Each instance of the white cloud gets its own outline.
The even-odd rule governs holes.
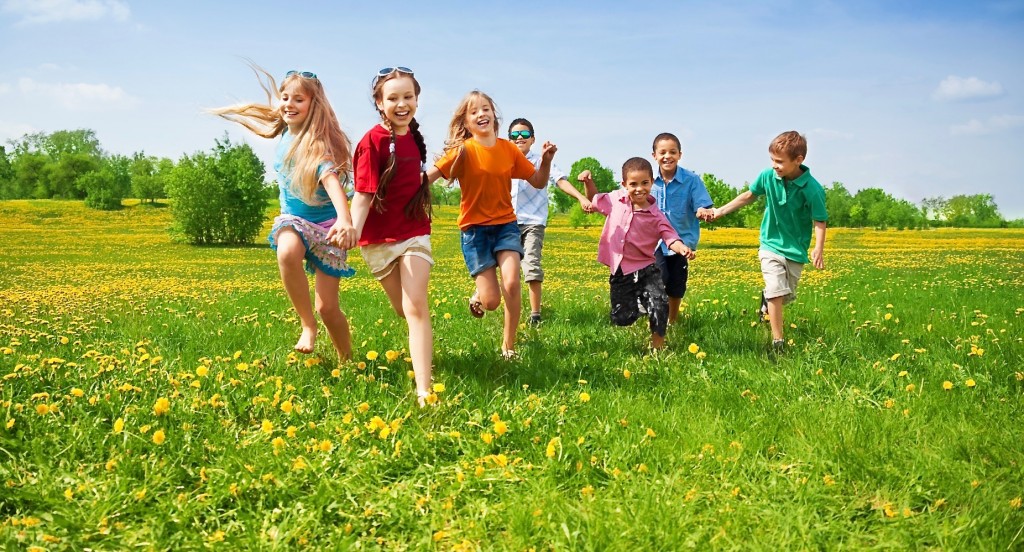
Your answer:
[[[0,142],[5,142],[9,140],[16,140],[27,134],[37,132],[37,129],[28,124],[20,123],[14,123],[2,120],[0,120]]]
[[[997,97],[1003,95],[1003,88],[999,82],[987,82],[974,77],[963,78],[958,76],[950,75],[940,82],[937,89],[933,93],[933,98],[940,101],[958,101],[982,99]]]
[[[24,95],[46,98],[69,110],[77,110],[101,107],[105,109],[112,108],[130,108],[140,103],[138,99],[126,93],[121,87],[104,84],[91,84],[85,83],[65,84],[61,83],[55,84],[41,83],[28,78],[20,78],[17,86]]]
[[[6,0],[2,7],[2,12],[18,15],[22,17],[19,24],[37,24],[66,21],[93,21],[108,18],[123,22],[128,20],[130,16],[130,10],[127,4],[121,0]]]
[[[982,135],[991,134],[1024,126],[1024,116],[1018,115],[1001,115],[991,117],[984,121],[977,119],[972,119],[966,123],[950,126],[950,135]]]
[[[11,91],[11,89],[10,85],[4,83],[0,83],[0,94],[5,94]]]

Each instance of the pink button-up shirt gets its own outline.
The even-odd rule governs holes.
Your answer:
[[[595,195],[592,201],[594,209],[607,217],[599,243],[598,254],[598,261],[608,266],[614,275],[620,267],[623,274],[629,274],[646,267],[655,262],[654,252],[660,239],[669,245],[681,239],[661,211],[652,202],[647,209],[635,210],[625,189],[621,188],[614,191]]]

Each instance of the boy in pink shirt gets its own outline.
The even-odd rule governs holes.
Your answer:
[[[597,193],[596,187],[589,171],[583,171],[577,178],[585,184],[587,197],[592,202],[592,211],[599,212],[607,217],[599,243],[598,261],[610,267],[611,322],[618,326],[630,326],[639,318],[641,306],[647,311],[651,333],[651,349],[663,349],[668,313],[668,300],[654,253],[660,239],[675,253],[690,259],[695,257],[694,252],[682,242],[671,224],[661,212],[650,194],[654,178],[653,169],[649,161],[638,156],[626,161],[622,168],[622,188],[608,193]]]

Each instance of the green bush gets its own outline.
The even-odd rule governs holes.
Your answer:
[[[88,172],[77,178],[74,185],[85,192],[84,204],[88,207],[101,210],[115,210],[121,208],[124,191],[120,181],[109,167]]]
[[[167,193],[170,198],[173,221],[172,231],[191,244],[240,244],[253,242],[263,224],[266,200],[263,164],[248,145],[232,143],[226,138],[218,142],[211,153],[199,152],[192,156],[184,156],[170,172],[166,184]]]

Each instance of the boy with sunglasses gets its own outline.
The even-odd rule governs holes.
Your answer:
[[[541,322],[541,305],[542,283],[544,274],[541,265],[542,250],[546,224],[548,217],[549,194],[547,186],[539,189],[533,187],[529,182],[522,180],[513,180],[511,188],[512,204],[516,214],[521,236],[521,244],[525,253],[521,262],[522,272],[527,283],[531,310],[529,322],[533,326]],[[542,157],[530,150],[536,139],[533,124],[523,118],[517,118],[509,125],[509,138],[535,167],[539,167]],[[549,181],[554,181],[559,189],[578,200],[584,211],[588,211],[591,205],[590,201],[568,181],[564,174],[552,163]]]

